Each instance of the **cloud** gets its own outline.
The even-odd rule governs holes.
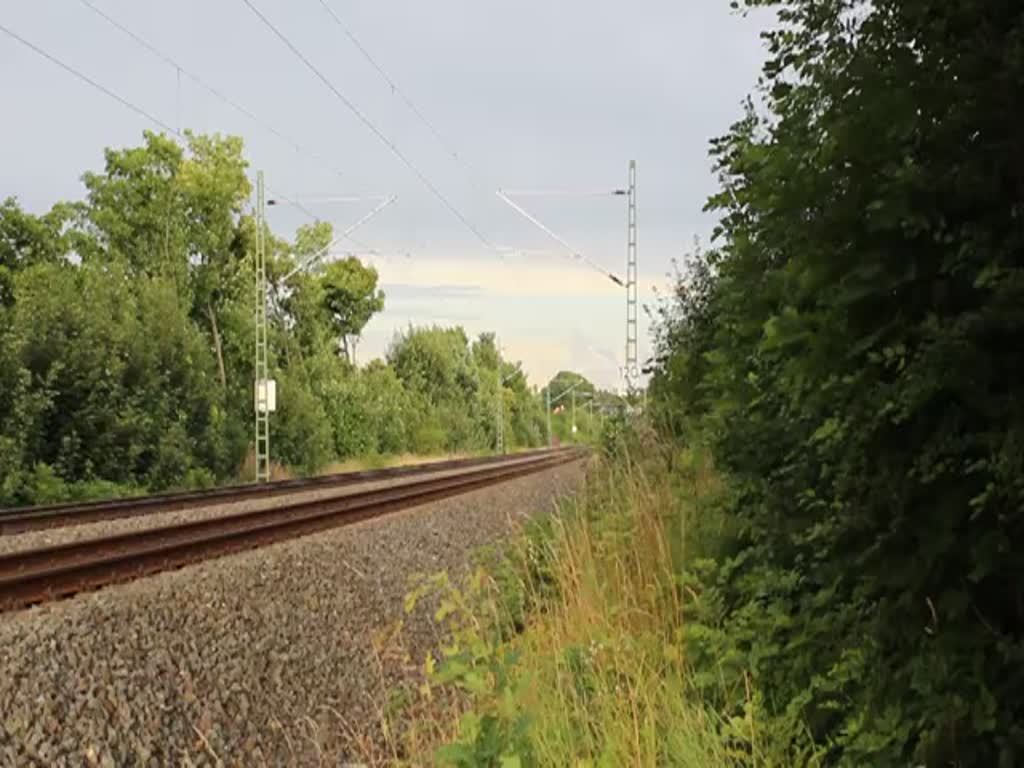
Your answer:
[[[378,269],[383,286],[398,286],[401,293],[410,292],[414,287],[424,291],[440,292],[443,298],[459,298],[486,294],[492,296],[572,296],[613,297],[623,295],[623,289],[604,275],[569,259],[558,256],[539,256],[527,253],[520,255],[468,255],[460,257],[423,255],[400,261],[366,260]],[[664,280],[642,272],[638,284],[643,295],[651,295],[651,286]]]
[[[445,284],[427,285],[411,283],[385,283],[381,285],[388,300],[401,299],[401,300],[426,298],[438,300],[449,300],[472,299],[478,298],[482,294],[484,289],[478,285],[459,285]]]

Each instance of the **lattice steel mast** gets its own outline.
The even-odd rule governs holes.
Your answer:
[[[270,478],[270,447],[269,420],[270,416],[269,383],[267,306],[266,245],[265,239],[266,221],[266,206],[263,171],[258,171],[257,176],[256,236],[255,272],[256,280],[255,325],[254,407],[255,413],[255,482],[267,482]]]
[[[626,294],[626,332],[625,371],[627,390],[632,391],[635,379],[639,378],[638,357],[638,318],[637,251],[636,188],[636,160],[630,161],[629,172],[628,202]]]

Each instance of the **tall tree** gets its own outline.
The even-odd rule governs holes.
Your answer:
[[[14,198],[6,198],[0,206],[0,305],[9,306],[13,301],[13,288],[14,272],[38,263],[53,263],[64,259],[72,248],[72,237],[67,231],[68,222],[75,214],[76,206],[64,203],[58,204],[49,212],[40,216],[33,215],[23,210]]]
[[[250,193],[241,141],[238,137],[196,136],[187,131],[184,148],[169,137],[146,132],[143,146],[120,150],[106,150],[103,173],[88,172],[83,177],[88,193],[86,218],[91,239],[83,242],[82,258],[123,261],[135,274],[171,276],[194,317],[206,326],[216,356],[222,389],[226,387],[227,372],[218,317],[224,302],[248,287],[241,261],[247,248],[242,225],[242,208]]]
[[[321,280],[324,306],[328,313],[343,353],[350,362],[354,362],[356,344],[364,328],[374,314],[382,310],[384,306],[384,292],[377,288],[378,276],[376,269],[365,265],[354,256],[330,262],[325,268]]]

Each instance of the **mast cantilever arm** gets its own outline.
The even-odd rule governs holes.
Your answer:
[[[338,244],[396,200],[398,196],[392,195],[333,239],[329,244],[319,251],[311,255],[305,259],[282,278],[281,282],[286,282],[296,274],[309,268],[326,255]]]
[[[550,400],[549,405],[553,404],[557,402],[564,397],[573,391],[584,382],[578,381],[558,395],[556,398]]]
[[[583,262],[592,269],[604,275],[617,284],[623,286],[622,281],[615,275],[602,267],[575,249],[566,241],[509,197],[503,190],[499,189],[495,191],[499,198],[534,225],[566,249],[573,258]]]

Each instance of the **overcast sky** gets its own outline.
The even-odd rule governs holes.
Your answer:
[[[495,188],[602,191],[625,186],[629,159],[638,161],[640,299],[651,302],[654,288],[667,289],[671,259],[680,257],[713,223],[700,209],[714,187],[706,146],[740,115],[740,101],[753,89],[764,53],[758,35],[765,18],[734,15],[727,0],[522,0],[511,4],[480,0],[386,1],[328,0],[331,7],[401,91],[394,92],[317,0],[251,0],[464,216],[489,244],[521,251],[499,255],[490,250],[239,0],[88,0],[306,150],[303,154],[153,56],[78,0],[26,0],[0,4],[0,23],[172,126],[242,135],[253,169],[264,169],[270,193],[303,198],[396,194],[399,200],[357,234],[380,254],[368,258],[380,271],[387,307],[368,327],[359,354],[361,361],[383,354],[395,332],[411,324],[462,324],[468,332],[495,331],[508,354],[522,360],[535,385],[562,368],[578,370],[609,389],[622,386],[618,368],[624,356],[625,292],[597,272],[582,265],[496,197]],[[30,210],[41,212],[58,200],[82,197],[81,172],[101,167],[103,147],[133,145],[152,124],[0,33],[4,118],[0,126],[0,197],[14,195]],[[588,258],[617,275],[625,272],[626,198],[606,196],[520,197],[516,199]],[[313,212],[343,229],[376,203],[310,203]],[[287,235],[306,220],[299,211],[274,206],[269,213],[274,230]],[[459,157],[455,159],[405,104],[410,99]],[[641,316],[641,356],[648,354],[647,324]]]

